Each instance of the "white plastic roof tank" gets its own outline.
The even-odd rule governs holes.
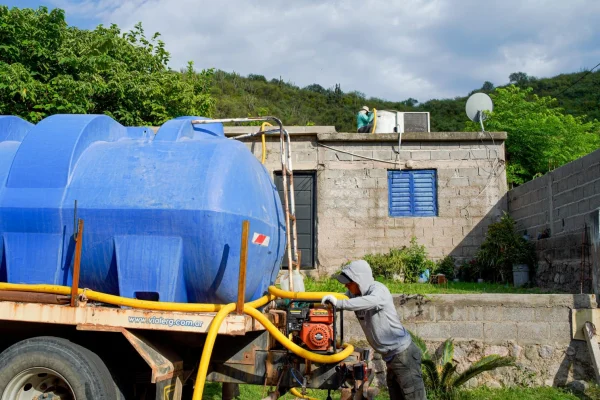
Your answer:
[[[377,123],[375,128],[375,133],[390,133],[397,132],[396,128],[397,126],[397,112],[393,112],[381,110],[377,110]]]
[[[377,110],[377,123],[375,129],[375,133],[379,133],[430,132],[430,114],[427,112],[405,112],[393,111]]]

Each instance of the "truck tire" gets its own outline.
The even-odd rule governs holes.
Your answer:
[[[19,342],[5,350],[0,356],[0,400],[30,400],[37,397],[44,398],[44,393],[50,398],[54,395],[63,400],[117,400],[117,390],[110,373],[103,361],[94,353],[83,347],[64,339],[55,337],[36,337]]]

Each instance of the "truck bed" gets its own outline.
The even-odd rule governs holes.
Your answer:
[[[0,321],[12,321],[67,325],[74,325],[79,330],[106,331],[120,331],[124,329],[139,329],[177,332],[206,333],[216,313],[197,313],[145,310],[113,307],[99,304],[83,303],[76,307],[72,307],[68,305],[46,304],[10,301],[0,301]],[[246,315],[229,314],[221,325],[218,333],[225,335],[243,335],[247,332],[265,330],[263,326],[252,318]]]

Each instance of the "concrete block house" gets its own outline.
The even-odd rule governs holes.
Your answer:
[[[398,133],[384,134],[337,133],[333,127],[288,127],[291,136],[299,239],[303,268],[316,269],[319,274],[329,274],[346,262],[369,253],[378,253],[409,244],[411,237],[416,237],[419,244],[425,245],[431,257],[440,259],[448,254],[461,259],[473,257],[485,235],[487,226],[506,210],[505,132],[451,132],[403,133],[400,144]],[[267,156],[265,166],[272,174],[277,185],[281,188],[281,169],[278,136],[267,137]],[[228,127],[225,134],[230,137],[256,131],[256,127]],[[243,139],[252,152],[260,158],[261,152],[260,138]]]

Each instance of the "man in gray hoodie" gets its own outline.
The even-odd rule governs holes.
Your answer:
[[[345,285],[348,290],[346,294],[351,298],[347,300],[338,300],[332,295],[325,296],[322,300],[323,304],[330,303],[343,310],[354,311],[369,343],[373,349],[382,355],[387,367],[387,375],[386,379],[391,400],[427,400],[421,370],[421,353],[417,346],[413,343],[409,333],[403,326],[398,315],[390,292],[386,286],[374,280],[369,264],[364,259],[349,263],[336,278],[340,282]]]

